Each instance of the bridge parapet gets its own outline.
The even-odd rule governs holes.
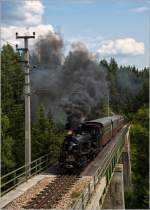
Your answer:
[[[13,171],[12,171],[1,177],[1,196],[2,196],[13,189],[17,187],[17,186],[31,178],[33,176],[39,173],[40,173],[45,170],[48,169],[50,160],[50,153],[49,153],[33,161],[32,161],[30,165],[25,165]]]
[[[84,190],[81,194],[79,198],[74,204],[72,207],[72,209],[83,209],[88,208],[87,206],[88,204],[91,200],[96,188],[100,183],[101,185],[99,207],[101,208],[107,191],[110,183],[113,176],[114,171],[115,167],[119,160],[125,143],[125,136],[128,130],[129,125],[125,125],[127,126],[124,126],[119,136],[117,137],[115,146],[113,148],[110,152],[105,158],[101,167],[97,169],[96,173],[95,173],[87,187]]]

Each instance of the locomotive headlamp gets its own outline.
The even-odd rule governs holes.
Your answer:
[[[73,134],[72,130],[69,130],[68,133],[68,135],[72,135]]]

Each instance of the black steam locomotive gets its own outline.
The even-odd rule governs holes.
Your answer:
[[[61,148],[59,160],[59,165],[61,170],[73,170],[75,171],[80,169],[87,165],[87,163],[97,155],[102,149],[123,126],[124,124],[124,120],[123,116],[117,115],[113,116],[84,122],[76,129],[72,130],[69,131],[67,136],[65,138]]]

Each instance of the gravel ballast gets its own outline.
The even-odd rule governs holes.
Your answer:
[[[55,179],[54,175],[53,177],[48,177],[44,178],[40,181],[36,183],[33,187],[30,188],[24,193],[13,201],[11,202],[2,209],[18,209],[23,208],[24,204],[25,205],[33,198],[41,191],[51,182]]]
[[[50,177],[48,177],[44,178],[40,181],[36,183],[33,187],[30,188],[24,193],[13,201],[8,204],[8,205],[3,208],[8,209],[20,209],[27,205],[28,201],[29,202],[35,197],[49,184],[57,178],[54,176]],[[85,176],[80,178],[71,186],[71,187],[68,192],[66,192],[58,202],[58,203],[53,206],[53,208],[60,209],[69,209],[75,201],[80,195],[84,189],[88,184],[91,178],[91,176]]]

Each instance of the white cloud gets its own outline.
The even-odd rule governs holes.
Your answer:
[[[42,20],[42,16],[44,12],[44,8],[42,3],[40,2],[42,1],[25,1],[24,7],[23,7],[25,19],[24,22],[25,25],[36,25],[41,24]]]
[[[44,7],[42,3],[43,2],[39,0],[29,1],[25,0],[25,1],[18,1],[13,0],[15,1],[3,1],[2,4],[2,23],[8,25],[12,25],[23,26],[21,25],[28,26],[33,26],[38,25],[42,23],[42,16],[44,12]]]
[[[131,38],[125,38],[123,39],[109,40],[102,43],[98,49],[97,50],[96,54],[99,56],[105,56],[122,55],[128,55],[133,56],[140,55],[144,54],[144,43],[142,42],[137,42],[135,39]]]
[[[148,7],[146,6],[140,6],[142,7],[133,8],[131,11],[135,13],[141,13],[148,10]]]
[[[18,32],[18,35],[23,35],[27,34],[28,35],[32,35],[34,31],[36,39],[32,39],[28,42],[30,43],[29,47],[32,47],[37,40],[39,36],[44,36],[49,32],[55,33],[52,25],[48,24],[46,25],[42,24],[42,18],[44,11],[44,6],[41,0],[29,0],[31,1],[25,0],[15,0],[11,1],[7,0],[6,1],[2,1],[2,18],[1,35],[1,47],[2,45],[7,43],[7,42],[11,44],[15,47],[16,44],[19,44],[19,47],[23,46],[22,40],[18,39],[16,39],[16,32]]]
[[[6,44],[7,42],[15,46],[17,44],[21,45],[22,43],[20,39],[16,39],[16,32],[18,32],[18,35],[23,35],[27,34],[28,35],[32,35],[34,31],[35,33],[35,37],[37,38],[29,40],[30,46],[31,48],[33,45],[37,40],[40,36],[44,36],[49,32],[50,32],[54,33],[54,29],[53,29],[52,25],[42,25],[42,24],[40,25],[31,27],[27,27],[11,26],[1,27],[1,45]],[[20,45],[19,47],[21,47]]]

